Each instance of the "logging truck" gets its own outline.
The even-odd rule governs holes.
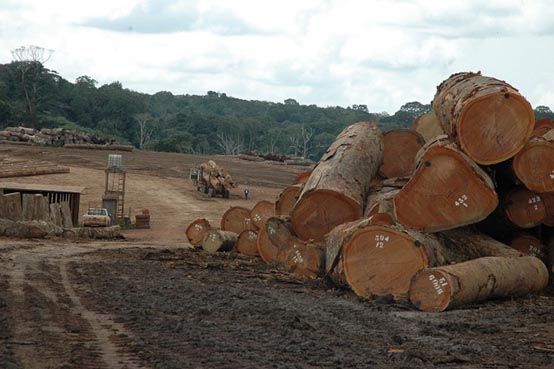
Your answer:
[[[229,198],[231,188],[236,187],[231,177],[225,169],[218,167],[216,163],[210,160],[206,163],[199,164],[190,170],[190,177],[196,190],[206,193],[211,197],[220,196],[224,198]]]

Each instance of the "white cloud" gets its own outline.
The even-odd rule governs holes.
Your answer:
[[[548,1],[502,0],[484,1],[373,0],[327,1],[305,0],[258,1],[250,0],[195,0],[183,1],[161,0],[97,0],[93,2],[77,1],[3,0],[0,4],[0,64],[12,60],[9,50],[29,43],[56,50],[48,65],[70,80],[86,73],[104,84],[119,79],[126,87],[151,93],[161,90],[183,93],[203,94],[209,90],[217,90],[241,98],[281,101],[290,96],[305,104],[336,105],[367,104],[371,111],[396,111],[403,102],[416,100],[430,102],[437,84],[454,71],[479,70],[510,82],[527,96],[533,105],[554,105],[554,81],[550,61],[554,60],[554,11]]]

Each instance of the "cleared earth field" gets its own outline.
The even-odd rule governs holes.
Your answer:
[[[53,240],[28,241],[0,239],[0,368],[359,368],[554,368],[554,295],[551,289],[543,295],[505,301],[493,301],[439,314],[418,312],[409,305],[382,300],[361,301],[351,292],[334,288],[327,280],[303,280],[271,268],[260,260],[230,253],[211,255],[189,248],[184,235],[185,226],[196,217],[205,217],[217,224],[222,213],[231,205],[253,206],[260,199],[272,200],[303,168],[240,161],[235,158],[212,157],[217,163],[227,168],[240,185],[231,199],[209,198],[193,189],[188,177],[189,167],[208,158],[189,155],[143,152],[123,153],[123,161],[128,174],[127,204],[134,209],[148,208],[152,216],[152,230],[126,230],[127,241],[71,243]],[[85,186],[81,209],[100,200],[103,188],[107,152],[1,145],[0,158],[33,159],[70,166],[70,173],[2,180],[14,182]],[[245,184],[251,189],[252,199],[244,200],[240,195]]]

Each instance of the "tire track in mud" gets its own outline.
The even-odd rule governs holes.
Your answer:
[[[67,260],[62,260],[60,267],[61,281],[64,289],[73,305],[73,310],[88,322],[96,339],[103,361],[107,364],[110,369],[147,369],[141,364],[139,359],[131,354],[124,352],[124,348],[127,344],[129,335],[123,325],[116,323],[106,315],[93,312],[84,307],[72,286],[67,273]]]

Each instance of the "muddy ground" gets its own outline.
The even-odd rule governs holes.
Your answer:
[[[194,218],[204,216],[216,223],[223,211],[234,204],[251,206],[259,199],[271,199],[302,169],[221,159],[242,184],[252,186],[255,199],[246,201],[237,194],[230,200],[207,198],[195,191],[186,178],[188,166],[205,158],[174,154],[144,153],[132,153],[123,157],[129,173],[129,205],[137,208],[149,207],[153,217],[152,230],[127,231],[128,241],[71,243],[54,240],[28,241],[0,239],[0,369],[180,368],[554,368],[554,293],[550,290],[539,296],[482,303],[440,314],[417,312],[410,304],[385,301],[361,301],[352,292],[335,288],[327,280],[303,280],[270,267],[258,259],[227,253],[211,255],[190,249],[184,238],[184,228]],[[78,185],[87,187],[81,206],[101,195],[106,152],[0,146],[0,158],[37,158],[71,166],[70,174],[19,178],[18,182]]]

